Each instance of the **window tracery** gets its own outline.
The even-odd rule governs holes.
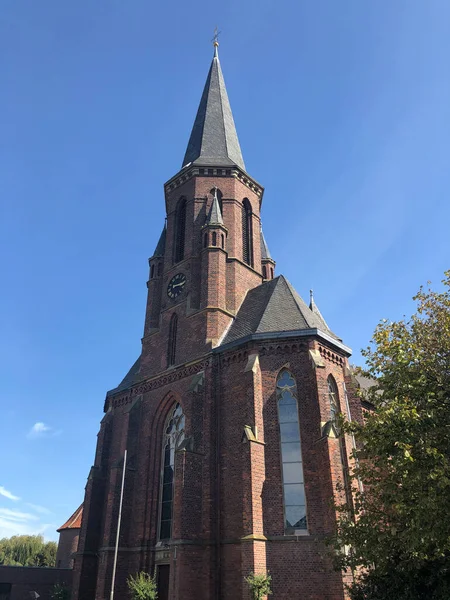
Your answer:
[[[283,480],[284,515],[284,525],[286,534],[291,534],[301,530],[306,531],[307,527],[305,491],[303,472],[303,467],[297,397],[297,388],[295,380],[289,371],[283,370],[278,377],[276,386],[280,434]]]
[[[162,448],[162,469],[161,480],[162,484],[160,517],[159,540],[167,540],[171,538],[172,534],[173,499],[174,495],[175,475],[175,451],[178,449],[185,438],[185,418],[181,406],[178,402],[167,418],[164,434]]]

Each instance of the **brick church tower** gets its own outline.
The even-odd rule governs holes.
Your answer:
[[[149,263],[148,295],[141,355],[117,388],[107,393],[94,462],[87,480],[79,544],[74,567],[73,600],[105,600],[110,598],[121,490],[124,475],[123,501],[114,596],[121,600],[128,597],[126,577],[142,570],[157,574],[160,600],[228,600],[251,599],[244,578],[251,572],[271,572],[274,600],[302,599],[339,600],[345,598],[343,575],[333,571],[322,540],[333,528],[336,516],[332,503],[338,481],[345,486],[352,441],[338,436],[333,416],[340,410],[353,419],[361,420],[361,403],[351,391],[348,363],[350,351],[329,328],[313,300],[307,305],[283,275],[275,277],[275,264],[262,233],[260,214],[264,188],[246,172],[218,56],[217,43],[181,169],[164,186],[167,220]]]

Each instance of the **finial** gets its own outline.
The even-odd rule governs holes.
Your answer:
[[[312,304],[313,300],[313,289],[310,289],[310,301]]]
[[[218,57],[218,45],[219,47],[218,37],[221,32],[219,31],[217,26],[216,26],[214,31],[214,35],[212,40],[214,48],[214,57]]]

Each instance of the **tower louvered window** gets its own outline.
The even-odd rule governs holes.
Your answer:
[[[162,455],[162,471],[161,482],[162,486],[160,506],[160,517],[159,540],[169,540],[172,536],[172,526],[173,504],[175,477],[175,451],[179,448],[185,437],[184,427],[185,423],[185,418],[180,404],[176,404],[175,408],[171,411],[165,425],[163,436]]]
[[[284,519],[285,532],[292,535],[298,531],[307,529],[305,492],[299,420],[296,383],[291,373],[284,369],[278,377],[276,390],[277,395],[281,448],[281,455],[283,479]]]
[[[176,314],[173,314],[171,318],[169,329],[168,354],[168,366],[175,365],[176,353],[177,331],[178,318]]]
[[[253,241],[252,228],[252,211],[251,206],[249,201],[246,197],[243,202],[242,219],[243,253],[243,261],[247,264],[253,267],[253,246],[252,239]]]
[[[179,202],[176,210],[175,223],[175,227],[174,234],[175,232],[174,245],[174,263],[180,262],[184,258],[185,242],[186,216],[186,198],[181,198]]]

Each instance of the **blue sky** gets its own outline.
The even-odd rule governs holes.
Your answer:
[[[412,294],[429,279],[438,287],[449,261],[450,15],[448,0],[308,0],[247,0],[151,3],[147,1],[2,0],[0,15],[0,165],[2,293],[0,297],[0,338],[1,402],[0,535],[42,531],[47,538],[56,539],[55,530],[81,503],[94,449],[106,390],[115,387],[139,353],[146,296],[147,260],[156,245],[164,219],[163,185],[180,167],[212,55],[211,38],[216,22],[221,30],[220,58],[248,172],[265,186],[263,217],[265,235],[280,273],[284,273],[306,300],[313,286],[317,303],[330,325],[354,351],[356,363],[380,318],[397,319],[413,311]]]

